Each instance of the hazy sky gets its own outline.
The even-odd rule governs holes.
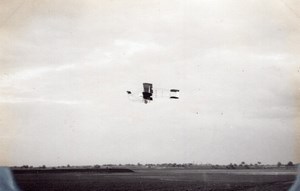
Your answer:
[[[0,0],[0,164],[5,165],[67,165],[115,163],[152,163],[173,162],[218,163],[222,164],[246,162],[253,163],[259,161],[266,163],[286,162],[290,160],[296,161],[300,119],[298,112],[299,103],[300,59],[300,3],[296,0],[206,0],[185,1],[163,0],[158,1],[134,0],[123,1],[111,0]],[[126,91],[142,92],[142,82],[152,82],[155,88],[179,88],[180,92],[180,100],[158,99],[148,104],[129,100]]]

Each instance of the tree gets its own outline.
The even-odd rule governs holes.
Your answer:
[[[289,161],[286,166],[294,166],[293,162],[291,161]]]
[[[29,166],[28,165],[25,165],[21,166],[21,168],[29,168]]]
[[[278,162],[277,165],[277,167],[281,167],[282,163],[280,162]]]
[[[102,167],[99,165],[94,165],[94,168],[98,169]]]
[[[225,167],[228,169],[235,169],[234,165],[231,163]]]

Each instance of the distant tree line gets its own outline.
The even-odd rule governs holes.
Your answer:
[[[273,165],[263,164],[260,162],[258,162],[254,164],[250,163],[251,164],[246,164],[245,162],[241,162],[239,165],[230,163],[229,165],[226,165],[226,168],[229,169],[249,169],[266,168],[280,168],[287,167],[285,168],[293,167],[295,166],[293,162],[291,161],[290,160],[287,164],[283,164],[280,162],[277,163],[277,165]]]
[[[155,164],[151,163],[143,164],[139,163],[135,164],[105,164],[101,165],[97,164],[96,165],[76,166],[72,166],[68,164],[66,166],[62,166],[48,167],[45,165],[40,166],[36,167],[27,165],[17,166],[13,166],[13,168],[30,169],[36,168],[41,169],[57,169],[78,168],[93,168],[97,169],[104,168],[115,168],[119,167],[138,168],[183,168],[216,169],[248,169],[269,168],[290,168],[295,166],[295,164],[291,161],[285,164],[283,164],[280,162],[274,165],[267,164],[263,164],[259,161],[254,164],[253,163],[247,164],[247,163],[243,161],[239,164],[233,163],[227,164],[229,165],[209,164],[205,164],[183,163],[163,163]]]

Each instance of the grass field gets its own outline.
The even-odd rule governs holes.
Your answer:
[[[70,173],[16,174],[15,177],[18,184],[23,191],[115,191],[120,190],[136,191],[140,190],[155,191],[182,191],[199,190],[203,191],[236,190],[259,191],[282,191],[287,190],[292,184],[295,178],[295,170],[266,170],[262,169],[256,170],[207,170],[185,169],[138,169],[133,173],[78,173],[74,172]]]

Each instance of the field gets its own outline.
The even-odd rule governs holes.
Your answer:
[[[185,169],[139,169],[132,173],[85,173],[79,172],[65,173],[19,174],[15,174],[16,180],[20,187],[24,191],[119,191],[123,190],[132,191],[184,191],[190,191],[194,190],[203,191],[218,191],[223,190],[227,191],[231,190],[264,191],[280,191],[288,190],[295,178],[295,170],[267,170],[263,169],[255,170],[207,170]]]

